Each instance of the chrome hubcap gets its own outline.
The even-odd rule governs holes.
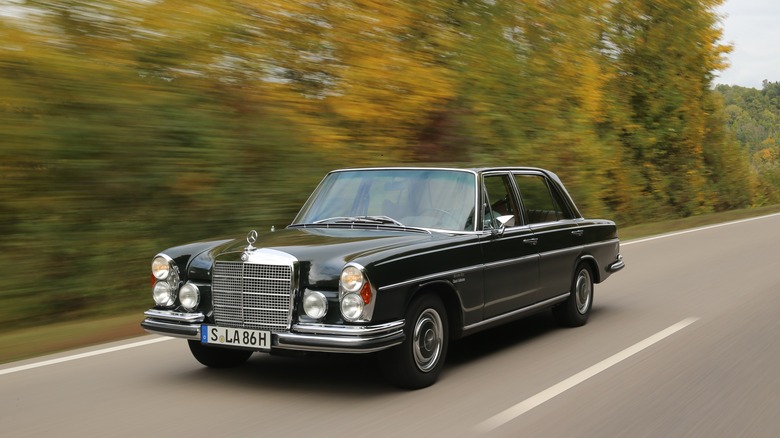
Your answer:
[[[420,316],[415,325],[413,335],[413,351],[415,363],[420,371],[427,372],[435,367],[440,357],[442,348],[443,328],[441,317],[434,309],[426,309]]]
[[[586,268],[579,271],[575,285],[575,298],[577,309],[580,314],[586,314],[590,307],[592,298],[592,284],[589,271]]]

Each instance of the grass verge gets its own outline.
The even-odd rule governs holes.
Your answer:
[[[768,215],[776,213],[780,213],[780,205],[738,210],[703,215],[680,219],[636,225],[627,227],[617,227],[621,241],[626,241],[634,239],[700,227],[715,224]]]
[[[68,322],[10,331],[0,335],[0,363],[4,363],[81,347],[129,338],[145,334],[139,325],[143,316],[141,311],[128,314]],[[780,213],[780,205],[766,207],[731,211],[668,221],[632,226],[618,229],[622,241],[715,224],[766,215]]]
[[[16,330],[0,335],[0,363],[4,363],[81,347],[134,337],[144,334],[140,326],[143,311],[128,314],[52,324]]]

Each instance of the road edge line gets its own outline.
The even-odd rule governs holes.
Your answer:
[[[38,362],[28,364],[4,369],[0,369],[0,376],[28,370],[67,362],[81,359],[110,353],[123,350],[144,346],[174,339],[169,337],[158,337],[152,339],[97,350]]]
[[[669,233],[622,242],[619,245],[624,246],[672,237],[702,231],[738,224],[749,222],[757,220],[780,216],[780,213],[773,213],[773,214],[737,220],[733,221],[710,225]]]

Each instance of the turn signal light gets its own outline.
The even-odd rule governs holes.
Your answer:
[[[360,291],[360,295],[362,298],[365,305],[367,305],[371,302],[372,296],[371,286],[368,282],[364,282],[364,283]]]

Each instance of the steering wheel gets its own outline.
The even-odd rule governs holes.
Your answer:
[[[422,216],[431,216],[437,219],[437,224],[445,229],[452,230],[459,230],[463,228],[459,220],[450,212],[442,209],[436,208],[431,207],[424,210],[421,213]],[[431,215],[425,214],[429,212],[433,212],[435,214]]]

